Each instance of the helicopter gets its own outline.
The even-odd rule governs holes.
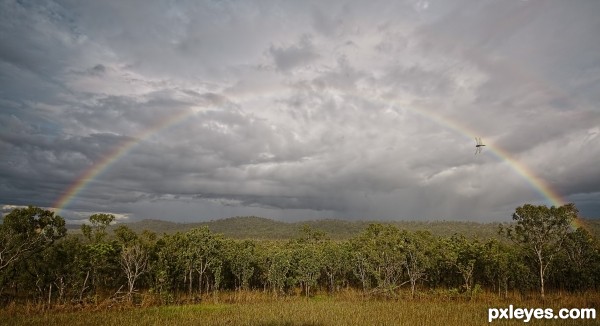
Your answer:
[[[475,148],[476,147],[475,155],[481,153],[482,149],[483,146],[487,146],[483,144],[480,137],[475,137],[476,144]]]

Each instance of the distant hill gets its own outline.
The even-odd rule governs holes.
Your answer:
[[[178,232],[185,232],[191,229],[206,226],[213,232],[223,234],[227,237],[239,239],[289,239],[298,235],[298,226],[291,223],[282,222],[260,217],[232,217],[230,218],[222,219],[205,222],[187,223],[180,223],[157,220],[144,220],[125,224],[134,231],[139,232],[146,230],[152,231],[158,234],[166,233],[170,234]]]
[[[367,228],[369,224],[376,223],[391,224],[410,231],[425,230],[437,236],[450,236],[456,233],[470,237],[474,237],[482,239],[499,238],[497,233],[499,222],[487,223],[452,221],[350,221],[335,219],[329,219],[294,222],[283,222],[255,216],[248,216],[244,217],[234,217],[204,222],[188,223],[181,223],[150,219],[124,224],[137,233],[147,230],[160,234],[172,234],[178,232],[185,232],[193,228],[207,226],[212,232],[220,233],[229,238],[242,239],[271,240],[283,240],[298,237],[302,226],[306,225],[325,232],[329,238],[336,240],[348,239],[357,235]],[[584,223],[588,231],[600,238],[600,219],[584,219]],[[78,233],[78,227],[69,228],[69,232]]]

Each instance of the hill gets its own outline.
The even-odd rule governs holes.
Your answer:
[[[196,227],[207,226],[213,232],[223,234],[227,237],[239,239],[257,239],[280,240],[298,237],[302,226],[306,225],[325,232],[329,238],[337,240],[348,239],[357,235],[373,223],[381,223],[395,225],[400,228],[412,231],[426,230],[437,236],[449,236],[455,233],[463,234],[470,237],[488,238],[497,236],[498,223],[489,223],[442,221],[428,222],[406,221],[350,221],[334,219],[315,220],[296,222],[283,222],[260,217],[249,216],[251,217],[233,217],[205,222],[189,223],[180,223],[157,220],[144,220],[125,224],[136,232],[147,230],[160,234],[165,233],[169,234],[186,231]]]
[[[391,224],[410,231],[428,231],[437,236],[450,236],[456,233],[470,237],[474,237],[482,239],[499,238],[497,233],[499,223],[485,223],[458,221],[372,221],[365,220],[353,221],[334,219],[315,220],[296,222],[283,222],[255,216],[247,216],[245,217],[234,217],[204,222],[188,223],[181,223],[159,220],[148,219],[130,223],[123,223],[136,232],[139,233],[146,230],[161,234],[172,234],[178,232],[185,232],[193,228],[207,226],[212,232],[220,233],[229,238],[242,239],[271,240],[283,240],[298,237],[302,226],[306,225],[325,232],[329,238],[336,240],[348,239],[357,235],[367,228],[369,224],[376,223]],[[600,237],[600,219],[583,219],[586,229],[596,237]],[[69,232],[78,234],[79,226],[69,226]]]

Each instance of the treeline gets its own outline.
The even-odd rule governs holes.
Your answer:
[[[327,233],[327,237],[333,240],[347,240],[356,236],[362,232],[372,223],[392,224],[401,229],[412,231],[426,230],[437,236],[450,236],[456,233],[463,234],[468,237],[489,238],[500,238],[497,232],[497,223],[484,223],[460,221],[382,221],[327,219],[305,221],[287,222],[252,216],[239,216],[202,222],[181,223],[159,220],[145,220],[126,223],[129,228],[138,233],[147,230],[160,234],[173,234],[177,232],[186,232],[191,229],[206,226],[213,232],[222,233],[225,237],[238,239],[273,240],[287,240],[299,237],[301,228],[306,225]],[[598,236],[599,232],[593,232],[593,220],[583,220],[593,236]],[[80,225],[67,225],[68,233],[80,233]],[[111,225],[108,229],[110,234],[117,225]]]
[[[110,236],[106,228],[115,220],[111,214],[93,214],[82,228],[82,235],[67,235],[63,219],[52,212],[35,207],[16,209],[5,216],[0,228],[0,294],[3,302],[36,301],[46,303],[92,303],[109,298],[133,301],[141,294],[156,296],[164,304],[190,300],[199,300],[205,295],[219,291],[259,290],[281,295],[300,293],[309,297],[318,291],[333,293],[344,288],[354,288],[370,294],[393,297],[402,291],[415,296],[427,291],[443,290],[468,296],[484,289],[504,297],[509,291],[539,292],[544,296],[544,290],[579,291],[599,290],[600,284],[600,247],[597,240],[582,228],[574,229],[569,225],[577,216],[577,209],[571,204],[560,207],[552,207],[525,205],[516,209],[513,223],[501,226],[498,232],[509,241],[471,239],[459,234],[446,237],[435,236],[425,231],[406,231],[392,225],[375,223],[353,238],[341,241],[329,240],[324,232],[307,226],[303,227],[299,237],[285,241],[260,241],[231,239],[212,232],[206,227],[161,236],[147,231],[136,233],[124,225],[118,225]]]

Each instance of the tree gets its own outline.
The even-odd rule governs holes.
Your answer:
[[[114,233],[116,240],[124,246],[127,246],[135,243],[139,240],[138,236],[135,232],[125,225],[120,225],[115,228]]]
[[[274,294],[278,295],[285,292],[286,287],[292,282],[290,275],[292,255],[289,249],[277,247],[269,247],[266,256],[266,281],[270,286]]]
[[[417,232],[413,234],[404,231],[402,235],[404,242],[402,245],[402,250],[405,255],[404,266],[408,275],[411,286],[411,295],[414,299],[415,294],[416,284],[419,280],[423,279],[427,276],[426,271],[432,264],[433,257],[432,251],[434,240],[429,232]]]
[[[58,301],[63,303],[70,299],[76,299],[80,291],[80,287],[83,283],[80,259],[84,257],[84,248],[78,236],[67,235],[28,259],[21,269],[21,273],[26,269],[31,278],[19,287],[22,288],[28,284],[35,284],[36,289],[40,295],[39,299],[47,298],[47,303],[50,303],[52,298],[58,299]]]
[[[564,243],[564,249],[562,258],[565,263],[561,265],[561,274],[557,275],[558,280],[565,283],[568,289],[572,290],[593,289],[597,284],[593,281],[599,273],[600,252],[598,250],[596,239],[587,231],[581,228],[579,228],[574,231],[569,233]]]
[[[370,225],[360,235],[351,240],[351,245],[353,252],[353,272],[360,280],[363,285],[363,290],[369,286],[371,279],[375,280],[379,292],[388,295],[394,295],[397,288],[402,285],[399,282],[402,275],[406,258],[402,249],[404,242],[401,231],[395,226],[376,223]]]
[[[217,286],[221,276],[222,255],[221,250],[223,240],[221,235],[216,235],[211,233],[207,226],[193,229],[187,232],[184,236],[184,245],[181,254],[189,276],[189,292],[191,296],[193,285],[193,272],[195,271],[198,276],[198,291],[201,296],[202,290],[203,278],[210,269],[213,269],[213,275],[215,279],[215,286]],[[207,289],[209,284],[206,282]]]
[[[131,243],[127,245],[124,244],[120,256],[120,263],[124,272],[125,272],[128,284],[128,292],[127,294],[130,301],[132,300],[132,295],[134,291],[136,281],[142,274],[146,272],[148,265],[148,252],[146,248],[136,241],[136,243]]]
[[[504,290],[504,297],[507,297],[509,279],[511,274],[510,273],[511,269],[514,268],[514,255],[512,248],[507,245],[502,243],[496,239],[490,239],[482,246],[483,270],[484,277],[495,287],[497,286],[498,295],[501,295],[502,287]]]
[[[37,207],[30,206],[26,208],[16,208],[4,217],[4,221],[0,226],[0,271],[21,259],[41,250],[50,245],[56,240],[65,236],[66,232],[64,219],[51,211],[42,209]]]
[[[229,253],[230,259],[231,270],[236,280],[236,288],[239,290],[249,288],[249,279],[253,276],[255,268],[256,253],[255,252],[255,243],[249,240],[245,240],[240,242],[235,242],[231,244]]]
[[[348,245],[346,243],[342,243],[330,241],[326,241],[321,244],[322,260],[322,270],[327,279],[328,289],[331,294],[336,291],[336,283],[339,283],[338,278],[342,278],[349,269],[350,268],[351,252]]]
[[[83,224],[81,227],[82,232],[87,239],[95,243],[102,242],[107,235],[106,228],[115,220],[115,216],[111,214],[107,214],[97,213],[99,214],[94,214],[89,217],[89,221],[91,225]]]
[[[86,291],[91,290],[97,294],[101,287],[109,287],[116,284],[117,280],[116,276],[119,275],[119,245],[114,241],[109,241],[106,229],[115,218],[113,214],[94,214],[89,217],[90,224],[85,224],[81,226],[81,230],[87,241],[85,248],[86,259],[81,260],[81,270],[86,272],[80,294],[80,300]]]
[[[311,288],[315,287],[320,276],[322,264],[323,263],[321,245],[326,239],[326,235],[323,231],[315,229],[305,224],[301,230],[301,237],[290,241],[288,245],[292,253],[292,270],[294,273],[295,281],[299,283],[306,296],[310,296],[310,292]]]
[[[303,291],[307,297],[310,296],[310,289],[317,285],[317,281],[320,276],[322,261],[322,254],[319,247],[314,243],[304,243],[306,244],[294,243],[291,247],[293,262],[292,269],[294,273],[296,281],[300,284]]]
[[[532,255],[536,263],[538,271],[541,297],[544,298],[544,282],[547,275],[548,269],[555,257],[561,250],[564,242],[571,230],[570,225],[573,219],[577,218],[578,211],[574,204],[568,204],[558,207],[538,206],[527,204],[521,207],[518,207],[513,215],[513,220],[517,223],[508,227],[500,226],[499,232],[521,246]]]
[[[183,256],[183,249],[188,244],[185,240],[184,235],[180,233],[172,235],[164,235],[157,241],[155,247],[157,251],[154,267],[155,289],[160,293],[169,297],[169,293],[174,292],[181,288],[184,288],[187,280],[187,267],[186,260]],[[183,285],[181,285],[180,280],[184,280]]]
[[[126,277],[128,289],[127,296],[130,302],[132,301],[132,296],[135,289],[136,282],[141,275],[147,272],[149,259],[149,251],[137,234],[125,225],[120,225],[115,231],[115,235],[121,247],[119,263]]]
[[[463,286],[468,293],[471,289],[471,286],[473,282],[473,276],[476,263],[482,249],[481,246],[477,240],[469,240],[463,235],[455,234],[447,240],[445,244],[448,249],[445,251],[446,261],[458,271],[461,276],[464,283]]]

